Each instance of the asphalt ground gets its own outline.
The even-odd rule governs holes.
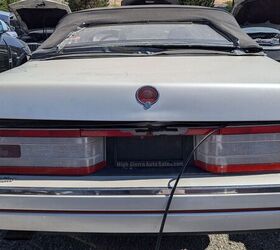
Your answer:
[[[65,250],[91,249],[106,250],[152,250],[156,240],[155,236],[131,235],[107,235],[85,234],[75,234],[41,233],[37,233],[29,240],[5,240],[6,232],[1,232],[0,237],[0,250],[6,250],[49,249],[54,250],[58,249]],[[270,231],[268,232],[234,234],[221,234],[199,235],[164,236],[161,250],[280,250],[280,233],[275,231]]]

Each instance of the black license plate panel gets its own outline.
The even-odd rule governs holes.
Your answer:
[[[175,167],[182,166],[188,153],[192,151],[193,145],[193,138],[190,136],[152,136],[150,137],[130,137],[108,138],[106,144],[106,156],[108,164],[115,167],[130,168],[143,168],[147,167],[151,168],[166,167]]]

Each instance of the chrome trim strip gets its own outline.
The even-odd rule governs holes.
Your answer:
[[[101,210],[103,211],[97,210],[45,210],[23,209],[0,209],[0,213],[38,213],[43,214],[41,213],[50,214],[160,214],[164,213],[164,210]],[[263,207],[265,208],[251,208],[229,209],[211,209],[189,210],[170,210],[169,213],[172,214],[195,214],[200,213],[198,214],[208,213],[206,214],[213,213],[231,213],[254,212],[259,212],[280,211],[280,207],[267,207],[269,208]]]
[[[135,196],[139,195],[169,195],[171,190],[171,189],[166,187],[158,188],[114,188],[110,189],[106,188],[98,188],[94,189],[90,188],[26,188],[13,187],[7,188],[0,187],[0,195],[48,195],[79,196],[116,196],[131,195]],[[268,186],[234,186],[212,187],[178,187],[174,195],[202,195],[235,194],[245,194],[268,193],[280,193],[280,185],[270,185]]]

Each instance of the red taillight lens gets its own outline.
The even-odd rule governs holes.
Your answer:
[[[64,137],[62,136],[69,135],[69,130],[59,134],[55,133],[56,135],[60,135],[63,137],[36,137],[40,131],[35,132],[34,137],[13,137],[10,131],[8,131],[9,137],[1,137],[0,144],[0,174],[29,174],[52,175],[83,175],[95,172],[105,166],[104,139],[103,137],[92,138],[86,137]],[[41,131],[44,136],[46,131]],[[29,130],[28,134],[31,135]]]
[[[80,175],[89,174],[95,172],[106,165],[105,152],[105,137],[157,136],[158,133],[143,132],[127,128],[129,129],[113,129],[105,130],[83,129],[58,130],[46,129],[37,130],[27,129],[8,129],[0,130],[0,174],[33,174],[64,175]],[[203,144],[199,148],[195,156],[195,164],[200,167],[208,171],[216,173],[236,173],[274,171],[280,171],[280,125],[272,126],[259,126],[227,127],[222,129],[216,134],[211,137]],[[176,129],[175,134],[178,135],[194,136],[196,142],[200,141],[203,136],[211,131],[213,128],[185,128]],[[170,131],[162,132],[158,134],[170,135]]]
[[[219,135],[214,135],[210,138],[202,145],[201,145],[196,154],[195,161],[196,165],[205,170],[216,173],[230,173],[276,171],[280,171],[280,135],[279,126],[263,126],[261,127],[253,127],[229,128],[221,130]],[[203,136],[196,136],[196,142],[200,140]]]
[[[77,129],[61,130],[63,129],[1,129],[0,132],[0,137],[49,137],[53,138],[54,137],[63,138],[67,138],[80,137],[81,135],[81,130]]]

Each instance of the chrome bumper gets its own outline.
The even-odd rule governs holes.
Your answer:
[[[24,188],[16,187],[11,189],[1,187],[0,192],[0,229],[14,230],[72,232],[121,233],[154,233],[158,232],[163,212],[170,190],[166,188],[98,188],[94,189],[90,188]],[[166,223],[165,232],[214,232],[271,229],[280,229],[280,186],[245,186],[239,187],[225,186],[223,187],[182,187],[178,188],[174,197]]]

